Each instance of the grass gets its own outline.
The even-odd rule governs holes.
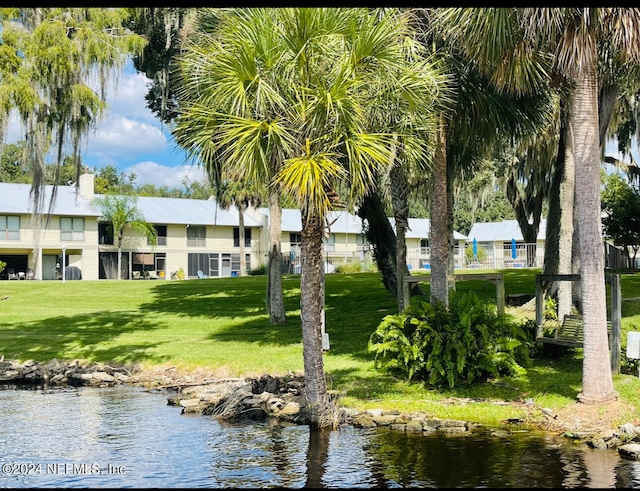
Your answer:
[[[188,370],[204,368],[225,376],[254,376],[266,373],[276,375],[303,371],[301,335],[299,275],[283,277],[287,322],[281,326],[272,326],[265,311],[266,276],[180,281],[69,281],[64,283],[49,281],[0,281],[0,353],[6,359],[47,361],[53,359],[140,365],[145,368],[172,366]],[[435,416],[469,420],[490,424],[522,416],[522,409],[515,405],[495,404],[499,401],[519,402],[531,398],[536,405],[557,410],[575,401],[581,387],[581,350],[568,351],[562,356],[536,358],[525,376],[448,390],[437,390],[393,378],[373,368],[373,356],[366,350],[369,337],[385,315],[397,313],[396,300],[383,288],[380,273],[328,274],[326,280],[326,329],[329,334],[331,347],[325,355],[325,365],[330,389],[340,391],[343,405],[358,408],[396,408],[405,411],[425,411]],[[622,275],[622,345],[625,353],[627,331],[640,327],[640,273]],[[540,270],[504,270],[506,293],[535,294],[535,276]],[[614,376],[614,384],[622,399],[640,409],[640,380],[636,373]],[[460,292],[474,290],[480,297],[495,301],[495,285],[489,281],[459,281],[455,288]],[[640,415],[634,411],[626,416],[626,421],[635,421]],[[507,313],[523,316],[521,311],[507,306]],[[428,284],[422,284],[422,291],[428,296]],[[451,401],[464,402],[452,406]]]

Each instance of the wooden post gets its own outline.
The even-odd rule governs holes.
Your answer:
[[[620,370],[621,342],[621,295],[620,274],[612,274],[610,278],[611,278],[611,335],[611,368],[613,374],[618,374]]]
[[[497,311],[499,315],[504,315],[505,311],[505,295],[504,280],[501,274],[501,277],[495,280],[496,289],[496,293]]]
[[[398,285],[398,287],[403,288],[404,309],[405,308],[410,305],[410,283],[411,275],[407,275],[409,276],[403,276],[401,285]]]
[[[536,337],[539,338],[543,336],[543,321],[544,299],[542,284],[541,275],[536,275],[536,316],[537,332]]]

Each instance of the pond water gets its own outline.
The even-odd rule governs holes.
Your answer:
[[[181,408],[167,405],[168,393],[150,391],[135,387],[119,386],[108,388],[32,388],[27,390],[8,387],[0,391],[0,488],[59,487],[126,488],[309,488],[546,487],[640,488],[640,462],[621,459],[615,450],[593,450],[547,433],[527,429],[509,428],[512,433],[508,438],[493,437],[489,428],[478,430],[470,436],[418,435],[382,428],[364,429],[345,426],[333,431],[310,431],[309,427],[274,421],[221,422],[210,417],[181,413]]]

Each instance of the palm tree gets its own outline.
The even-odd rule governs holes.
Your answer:
[[[227,167],[244,174],[248,179],[267,182],[272,190],[281,191],[298,203],[302,217],[301,315],[306,398],[313,422],[320,424],[323,412],[328,402],[322,348],[324,282],[323,241],[329,211],[359,202],[365,193],[374,187],[376,175],[392,163],[391,148],[396,142],[392,134],[370,132],[375,126],[373,106],[378,102],[378,89],[382,81],[401,90],[397,77],[401,66],[409,66],[408,48],[419,49],[413,42],[408,15],[396,9],[318,8],[232,10],[221,16],[216,37],[203,38],[187,52],[182,69],[184,80],[180,103],[183,114],[177,121],[177,133],[182,145],[201,155],[208,152],[207,162],[217,158]],[[240,82],[236,77],[238,70],[226,68],[240,61],[251,67]],[[204,93],[219,94],[216,99],[236,100],[237,104],[223,107],[206,97]],[[424,77],[412,81],[432,90],[433,79]],[[214,77],[202,85],[201,75],[213,73]],[[229,97],[229,93],[246,95],[250,91],[252,97]],[[425,72],[428,68],[427,60],[422,60]],[[184,138],[190,133],[200,138]],[[225,79],[226,72],[235,74]]]
[[[221,168],[236,167],[253,182],[273,183],[268,186],[269,226],[269,240],[267,309],[272,324],[278,325],[286,322],[282,282],[281,225],[281,189],[272,179],[282,166],[291,145],[291,140],[281,119],[288,109],[281,89],[290,83],[277,68],[281,62],[283,48],[279,43],[275,21],[278,11],[274,9],[201,9],[193,20],[191,35],[184,43],[177,76],[182,82],[176,84],[176,99],[179,109],[173,132],[177,143],[183,147],[191,158],[203,165],[214,182],[221,173]],[[225,141],[237,142],[234,146],[224,145]]]
[[[100,209],[102,215],[101,222],[111,224],[118,251],[118,261],[117,265],[118,273],[118,280],[122,279],[122,250],[124,239],[130,232],[134,232],[147,238],[151,243],[155,245],[157,238],[156,231],[152,224],[147,223],[137,205],[137,197],[130,195],[109,195],[97,196],[92,200],[92,204]]]
[[[600,193],[600,137],[602,133],[598,111],[599,88],[598,81],[598,60],[605,55],[613,56],[619,63],[629,60],[635,64],[640,58],[640,9],[622,8],[572,8],[526,9],[493,9],[497,15],[488,20],[486,9],[478,10],[468,9],[468,13],[452,12],[457,22],[465,22],[452,30],[468,31],[460,37],[469,53],[478,57],[500,85],[515,90],[530,90],[527,84],[539,76],[528,78],[524,76],[541,70],[554,80],[563,80],[570,89],[567,106],[568,113],[566,147],[575,160],[575,208],[581,272],[580,288],[583,307],[584,336],[583,387],[578,399],[584,402],[603,402],[618,397],[613,387],[606,326],[606,303],[602,243]],[[533,59],[532,54],[541,60],[546,56],[551,63],[527,64],[505,63],[505,53],[508,60],[525,61]],[[516,26],[517,35],[507,38],[507,25]],[[508,70],[516,70],[521,76],[506,77]],[[516,23],[505,22],[506,18],[517,19]],[[521,85],[514,87],[514,81]]]
[[[456,179],[463,180],[477,168],[483,160],[495,152],[495,148],[507,138],[520,138],[532,133],[548,116],[548,96],[546,90],[535,96],[507,93],[499,88],[479,69],[475,60],[461,51],[448,34],[450,26],[442,12],[450,9],[434,9],[424,13],[428,38],[436,47],[437,52],[446,64],[455,84],[455,103],[442,113],[439,121],[435,152],[430,177],[430,205],[431,287],[430,294],[432,303],[449,304],[449,288],[448,275],[454,271],[450,253],[453,246],[453,198]]]
[[[245,245],[245,237],[244,214],[249,206],[259,207],[262,201],[261,192],[258,187],[250,183],[244,182],[239,179],[229,178],[221,182],[216,188],[216,197],[218,204],[224,209],[228,209],[232,204],[238,209],[239,223],[239,237],[240,259],[240,276],[247,276]]]

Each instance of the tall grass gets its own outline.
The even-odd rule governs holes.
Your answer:
[[[197,280],[81,281],[0,281],[0,353],[5,359],[46,361],[53,359],[128,364],[137,364],[144,368],[173,366],[188,370],[204,368],[223,376],[279,375],[303,370],[300,312],[300,276],[290,275],[283,278],[287,322],[281,326],[272,326],[265,311],[266,276],[256,276]],[[377,407],[430,412],[435,416],[464,418],[489,424],[520,415],[522,410],[518,405],[494,404],[497,400],[517,403],[529,399],[542,406],[556,409],[574,401],[580,389],[581,371],[581,350],[569,351],[562,357],[536,359],[523,377],[439,391],[393,378],[373,368],[373,354],[367,351],[368,339],[385,315],[397,313],[396,299],[383,288],[380,272],[351,274],[331,274],[326,276],[325,313],[330,346],[324,358],[329,388],[340,392],[342,404],[360,409]],[[640,297],[640,275],[626,274],[622,276],[622,301],[623,351],[626,344],[626,332],[640,327],[640,299],[627,302],[626,298]],[[535,294],[535,270],[505,270],[505,292]],[[640,408],[640,380],[636,374],[615,375],[614,382],[622,397]],[[474,290],[482,298],[495,301],[495,287],[491,281],[461,281],[455,286],[458,291]],[[456,406],[447,403],[459,399],[475,402]],[[422,292],[428,296],[429,284],[421,284]]]

